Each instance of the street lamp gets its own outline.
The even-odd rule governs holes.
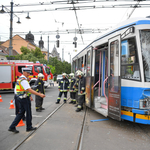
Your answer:
[[[2,7],[2,11],[1,9],[0,13],[5,13],[3,4]]]
[[[27,19],[31,19],[29,15],[29,11],[26,18]]]
[[[9,45],[9,56],[13,55],[12,54],[12,48],[13,50],[12,43],[12,38],[13,24],[13,3],[14,5],[13,0],[10,2],[11,6],[11,10],[7,9],[3,4],[2,7],[2,11],[1,9],[0,13],[7,13],[4,11],[4,7],[8,12],[9,14],[10,12],[10,37],[9,40],[10,38]],[[19,18],[18,19],[17,23],[20,24],[21,22],[20,23],[20,18],[19,17],[15,15],[15,16]]]

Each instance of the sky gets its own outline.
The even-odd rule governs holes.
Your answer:
[[[79,52],[96,38],[108,31],[102,31],[104,30],[111,29],[119,23],[128,19],[129,16],[133,10],[133,8],[103,8],[95,9],[77,10],[76,12],[78,20],[78,24],[75,14],[75,10],[62,10],[35,12],[30,12],[29,15],[32,19],[26,19],[27,13],[28,11],[49,9],[54,10],[55,8],[68,7],[72,7],[72,4],[57,4],[45,5],[32,6],[30,4],[48,3],[51,1],[47,0],[25,0],[27,1],[19,0],[13,0],[14,4],[27,4],[31,6],[17,7],[14,7],[14,11],[16,15],[20,18],[21,24],[17,24],[18,18],[14,16],[13,19],[13,35],[18,34],[24,38],[26,34],[30,31],[34,34],[35,43],[38,45],[41,35],[44,42],[44,47],[48,50],[48,44],[47,40],[49,35],[49,51],[51,52],[55,44],[56,47],[56,34],[51,34],[47,31],[57,31],[60,36],[60,46],[57,50],[62,59],[62,49],[64,49],[64,59],[70,63],[70,54],[72,58]],[[10,17],[9,12],[4,14],[0,14],[0,41],[5,41],[9,39]],[[127,0],[126,2],[118,1],[113,1],[91,3],[77,4],[74,6],[108,6],[116,4],[133,4],[138,3],[131,1]],[[82,29],[93,29],[93,31],[97,29],[103,30],[99,33],[90,33],[81,35],[77,33],[69,34],[59,34],[60,29],[61,30],[74,29],[74,31],[78,29],[79,26],[81,30]],[[136,8],[130,18],[150,16],[150,6],[146,8]],[[0,6],[4,5],[9,9],[10,4],[11,0],[0,0]],[[74,48],[73,39],[76,35],[77,39],[77,48]],[[146,1],[142,3],[150,4],[150,1]],[[20,11],[25,11],[25,13],[17,13]],[[55,2],[57,1],[52,1]],[[1,6],[0,9],[1,11]]]

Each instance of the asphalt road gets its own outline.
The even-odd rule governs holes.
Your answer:
[[[81,148],[83,150],[119,150],[123,149],[134,150],[150,150],[150,126],[148,125],[136,124],[131,122],[125,121],[121,121],[121,122],[108,118],[108,120],[95,122],[91,122],[91,120],[106,119],[105,117],[90,109],[87,109],[87,113],[85,121],[85,126],[83,132],[83,136]],[[76,108],[71,104],[65,104],[51,117],[27,140],[17,149],[22,150],[57,150],[76,150],[81,129],[83,117],[84,117],[84,111],[77,113],[75,112]],[[0,150],[9,150],[11,149],[22,140],[29,134],[26,130],[25,126],[16,128],[21,132],[17,134],[15,134],[7,131],[9,126],[14,118],[14,109],[12,110],[9,109],[9,102],[13,97],[13,93],[1,94],[3,101],[0,104],[0,115],[1,119],[0,124]],[[57,98],[58,93],[57,86],[53,87],[49,87],[46,91],[46,97],[44,100],[44,106],[46,110],[42,112],[36,112],[35,109],[34,102],[32,102],[33,126],[38,126],[58,105],[54,104]]]

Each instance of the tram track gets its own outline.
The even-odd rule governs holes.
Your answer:
[[[83,139],[85,128],[86,119],[87,113],[87,109],[88,109],[86,106],[85,110],[84,117],[83,117],[81,130],[79,136],[76,148],[76,150],[81,150],[82,148]]]
[[[59,110],[65,103],[63,103],[60,105],[49,114],[40,124],[37,128],[38,129],[34,130],[27,135],[27,137],[26,137],[21,141],[14,147],[10,150],[16,150],[28,139],[42,126],[45,122]],[[70,98],[70,97],[67,99],[67,102]]]

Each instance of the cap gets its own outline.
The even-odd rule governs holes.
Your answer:
[[[22,68],[22,73],[23,71],[26,72],[30,73],[31,71],[31,69],[29,68]]]

